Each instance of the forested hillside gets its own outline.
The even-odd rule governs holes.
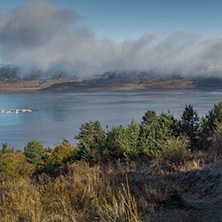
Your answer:
[[[54,147],[44,148],[42,144],[36,141],[31,141],[26,144],[23,151],[14,151],[14,148],[9,148],[6,142],[2,143],[2,149],[0,153],[0,218],[5,221],[117,221],[220,221],[222,217],[222,189],[221,185],[222,171],[222,103],[220,102],[213,107],[205,117],[200,118],[192,105],[186,105],[179,121],[170,112],[157,114],[154,110],[148,110],[141,119],[141,123],[136,123],[133,119],[127,127],[121,125],[103,129],[98,121],[85,123],[80,126],[79,134],[74,136],[79,141],[76,147],[72,145],[64,137],[62,142]]]
[[[11,66],[7,67],[1,67],[0,70],[0,81],[3,82],[12,83],[16,82],[20,80],[19,73],[19,69],[14,67],[10,67]]]

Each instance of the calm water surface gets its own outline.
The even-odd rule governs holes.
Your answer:
[[[133,117],[139,123],[142,119],[142,117],[147,110],[155,110],[157,113],[166,112],[170,109],[176,118],[180,118],[182,112],[186,104],[192,104],[202,118],[213,106],[216,103],[222,101],[222,90],[218,89],[214,90],[146,90],[120,91],[86,92],[56,93],[22,94],[0,94],[0,110],[5,109],[18,109],[27,108],[39,111],[28,113],[18,113],[0,114],[0,138],[1,142],[8,142],[9,146],[22,150],[27,142],[34,140],[41,142],[45,147],[49,146],[53,147],[60,142],[62,137],[70,140],[71,144],[75,144],[74,135],[78,134],[80,125],[85,122],[99,120],[105,129],[106,124],[110,126],[122,124],[125,126],[130,123]]]

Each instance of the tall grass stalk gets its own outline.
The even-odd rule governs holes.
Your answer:
[[[120,193],[121,196],[124,202],[125,206],[125,217],[127,222],[139,222],[138,215],[137,205],[135,199],[131,194],[128,180],[127,175],[126,173],[126,188],[123,183],[122,186],[124,195]]]

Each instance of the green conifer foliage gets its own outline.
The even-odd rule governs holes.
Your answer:
[[[142,116],[143,122],[142,123],[147,125],[151,125],[152,122],[156,120],[157,116],[156,117],[156,112],[153,110],[148,110],[143,117]]]
[[[173,115],[169,112],[167,113],[162,113],[154,118],[152,122],[148,124],[147,124],[143,122],[140,126],[140,130],[138,140],[138,146],[142,152],[148,156],[150,158],[152,158],[156,156],[160,153],[161,148],[161,144],[169,138],[174,133],[173,129],[175,128],[175,122]]]
[[[136,161],[140,155],[140,151],[137,145],[137,142],[139,134],[139,124],[137,124],[133,119],[130,124],[125,128],[125,127],[121,125],[117,126],[113,126],[110,131],[107,132],[107,136],[106,140],[105,149],[103,153],[104,158],[108,158],[115,159],[124,158],[129,161]]]
[[[101,125],[99,121],[97,121],[93,122],[91,121],[81,125],[79,134],[74,137],[74,138],[79,140],[77,153],[75,157],[75,159],[85,159],[86,161],[93,162],[98,162],[104,150],[105,142],[105,131],[101,126]]]
[[[43,145],[39,142],[35,141],[31,141],[27,143],[27,144],[24,148],[24,153],[26,157],[26,160],[30,163],[35,164],[33,165],[37,165],[37,164],[41,159],[45,157],[45,152],[44,154]]]
[[[216,122],[222,122],[222,102],[217,103],[219,104],[214,104],[214,108],[210,111],[213,112],[214,119],[218,121]]]
[[[200,119],[198,114],[196,110],[194,110],[193,105],[188,104],[190,105],[186,105],[184,110],[181,116],[181,121],[179,122],[180,128],[180,132],[185,135],[186,135],[190,138],[191,142],[191,149],[193,150],[197,148],[198,146],[198,130],[200,123],[199,124]]]
[[[118,126],[113,126],[109,132],[107,134],[106,151],[106,155],[112,158],[113,159],[119,158],[123,158],[125,153],[127,149],[127,132],[124,126],[120,125]]]
[[[201,118],[201,121],[199,133],[199,148],[202,149],[207,150],[211,144],[211,140],[208,139],[215,130],[217,126],[217,124],[222,122],[222,102],[217,103],[219,104],[214,104],[214,107],[210,110],[206,116]]]
[[[137,143],[139,135],[139,124],[136,123],[133,119],[126,129],[127,137],[127,144],[126,153],[125,151],[124,155],[126,159],[127,160],[132,161],[136,161],[139,157],[140,153],[141,155],[141,150],[139,148]]]

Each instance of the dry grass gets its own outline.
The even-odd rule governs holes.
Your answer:
[[[183,159],[176,164],[160,157],[152,162],[145,163],[141,161],[133,164],[129,164],[125,162],[111,163],[104,165],[98,165],[91,167],[86,162],[77,162],[67,165],[65,173],[61,173],[59,176],[51,177],[46,174],[42,173],[32,178],[23,175],[8,175],[7,172],[1,174],[0,187],[0,221],[12,221],[37,222],[42,221],[46,222],[51,221],[103,221],[114,222],[126,221],[130,222],[145,221],[151,222],[156,221],[179,221],[183,222],[188,221],[220,221],[222,218],[222,195],[221,197],[222,158],[219,154],[198,152],[200,153],[187,153],[183,155]]]
[[[129,80],[125,79],[126,80],[114,79],[104,79],[100,77],[91,78],[79,80],[74,78],[65,77],[61,77],[57,79],[49,79],[46,81],[37,80],[29,81],[20,81],[13,83],[6,83],[0,82],[0,91],[3,92],[29,92],[27,93],[33,92],[37,92],[42,89],[49,91],[72,91],[77,89],[80,90],[86,90],[117,89],[139,89],[160,88],[165,89],[170,88],[168,89],[175,88],[195,88],[195,86],[191,80],[185,79],[173,79],[159,78],[150,80],[143,83],[139,83],[137,79],[133,80]]]
[[[40,194],[35,186],[32,186],[29,180],[21,178],[20,178],[16,180],[10,180],[1,183],[1,191],[5,191],[2,194],[0,212],[1,217],[1,221],[34,221],[38,222],[42,221],[42,217],[41,216],[43,212],[43,208],[41,202],[41,198]]]

